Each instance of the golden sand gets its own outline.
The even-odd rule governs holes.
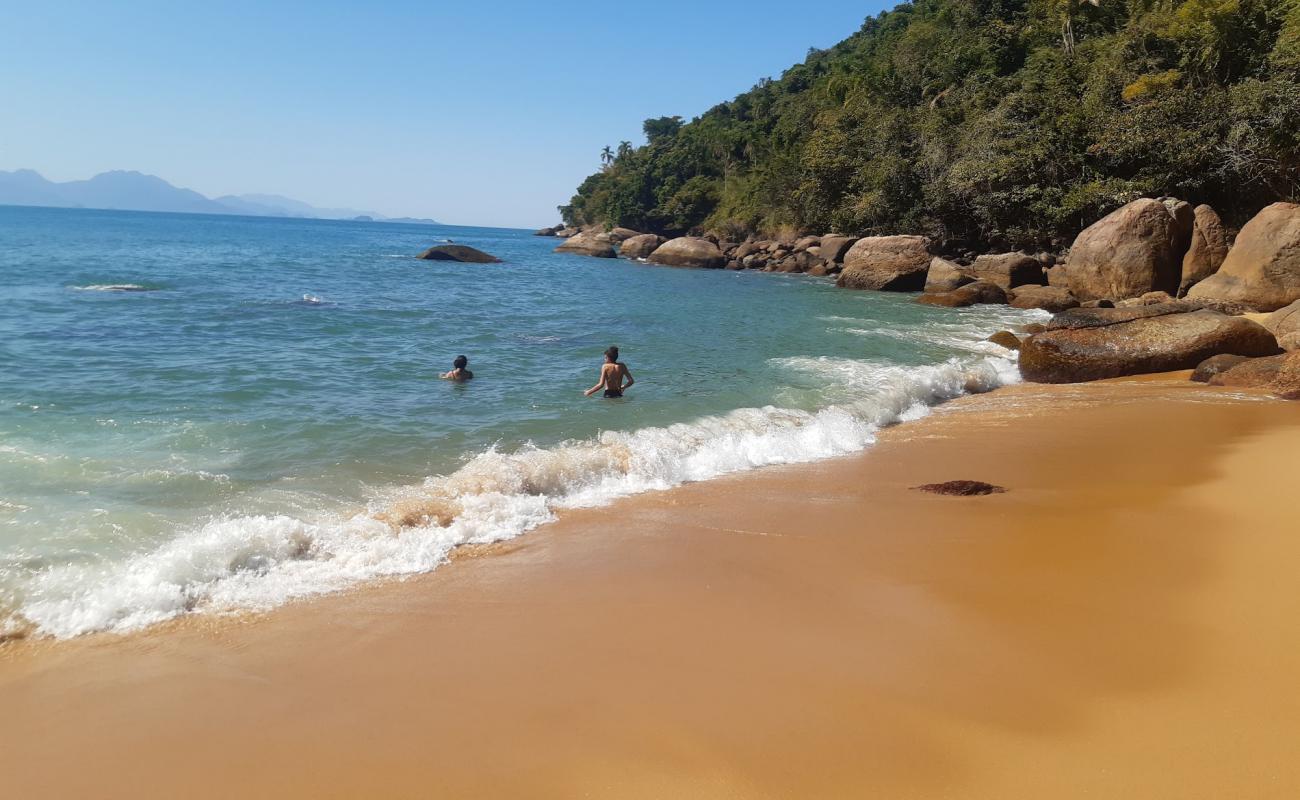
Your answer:
[[[1300,796],[1300,406],[1163,379],[1061,387],[1017,387],[951,404],[928,419],[890,429],[865,455],[698,484],[576,513],[513,542],[472,552],[430,575],[300,604],[244,620],[189,620],[130,637],[96,636],[65,643],[19,642],[0,651],[0,773],[6,797],[947,798],[1292,798]],[[956,499],[912,491],[914,484],[975,478],[1008,487],[1006,494]]]

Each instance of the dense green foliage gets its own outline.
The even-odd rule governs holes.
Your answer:
[[[924,233],[941,242],[1012,246],[1059,246],[1104,213],[1136,197],[1170,194],[1215,206],[1229,222],[1238,222],[1270,201],[1295,198],[1300,190],[1300,0],[919,0],[867,20],[860,31],[829,50],[810,52],[805,62],[684,124],[676,117],[646,121],[647,144],[636,149],[624,142],[602,170],[588,178],[562,212],[567,223],[616,225],[668,234],[712,230],[734,236],[746,232]]]

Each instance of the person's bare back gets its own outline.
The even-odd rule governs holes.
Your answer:
[[[634,384],[634,380],[627,366],[618,360],[618,347],[611,347],[605,351],[606,362],[602,366],[599,382],[594,386],[585,392],[585,396],[590,396],[599,391],[603,390],[603,396],[607,398],[618,398],[623,396],[623,392]]]

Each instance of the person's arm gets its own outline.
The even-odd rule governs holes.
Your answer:
[[[633,377],[626,365],[622,365],[622,375],[626,380],[626,382],[622,384],[620,391],[630,388],[635,382]]]
[[[584,396],[590,396],[604,387],[606,380],[606,372],[604,367],[602,367],[599,382],[594,386],[584,392]]]

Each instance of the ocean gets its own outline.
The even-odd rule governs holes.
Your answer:
[[[983,340],[994,331],[1046,316],[998,305],[950,310],[920,306],[909,295],[838,290],[828,278],[684,269],[552,253],[559,241],[512,229],[13,207],[0,207],[0,634],[66,638],[96,631],[128,632],[185,614],[255,611],[386,576],[414,575],[436,569],[458,545],[506,540],[542,526],[564,508],[606,504],[621,497],[771,465],[812,461],[865,449],[882,426],[920,417],[945,399],[1019,380],[1013,353]],[[618,345],[637,382],[624,399],[584,398],[610,344]],[[416,254],[446,240],[487,250],[505,262],[486,265],[420,261]],[[475,380],[459,385],[437,379],[459,353],[468,355]]]

